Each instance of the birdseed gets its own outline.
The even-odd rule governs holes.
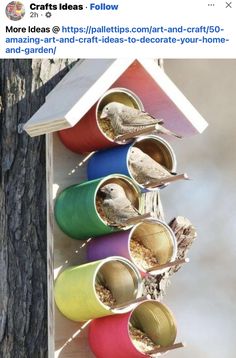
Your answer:
[[[137,350],[138,350],[143,353],[158,347],[146,334],[129,323],[129,331],[130,337]]]
[[[144,246],[142,242],[138,241],[138,239],[134,237],[130,240],[130,251],[131,255],[137,266],[141,267],[146,270],[158,264],[158,261],[156,257],[152,251],[148,248]]]
[[[114,305],[116,302],[115,298],[112,295],[111,291],[109,289],[98,283],[96,283],[95,286],[96,292],[101,302],[106,305],[110,307]]]
[[[115,133],[111,125],[110,126],[110,121],[106,119],[101,119],[99,116],[98,121],[100,128],[104,134],[108,137],[113,140],[115,139]]]
[[[104,220],[108,225],[108,221],[103,209],[103,199],[98,193],[96,196],[96,207],[97,211],[103,221]]]

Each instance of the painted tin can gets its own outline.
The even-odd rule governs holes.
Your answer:
[[[153,341],[155,345],[159,345],[162,347],[166,347],[173,344],[176,338],[177,332],[177,328],[175,319],[168,307],[157,301],[149,300],[151,301],[145,301],[140,304],[130,313],[108,317],[100,318],[95,320],[90,323],[88,337],[91,349],[97,358],[103,358],[107,357],[118,358],[139,358],[148,357],[149,355],[137,348],[133,342],[129,330],[130,324],[143,332]]]
[[[96,153],[88,160],[87,173],[88,179],[90,180],[114,173],[120,173],[128,176],[132,178],[136,185],[138,185],[142,190],[146,190],[145,186],[142,185],[133,177],[129,163],[129,154],[132,148],[137,147],[171,172],[175,172],[177,167],[177,163],[175,154],[173,149],[167,141],[162,138],[155,135],[150,135],[146,136],[142,136],[137,139],[132,143],[127,144],[123,146],[105,150]],[[155,190],[158,188],[150,188],[147,190]],[[160,185],[159,187],[164,187],[167,185]]]
[[[81,184],[70,186],[60,193],[56,200],[55,207],[55,216],[57,223],[63,232],[72,238],[77,239],[85,239],[111,233],[122,229],[110,226],[102,216],[98,209],[96,197],[97,198],[99,189],[104,185],[110,183],[115,183],[119,184],[124,188],[126,195],[138,210],[142,210],[142,203],[139,189],[130,178],[123,175],[115,174],[106,177],[85,182]],[[123,228],[126,230],[131,226]]]
[[[113,136],[108,135],[104,129],[104,122],[100,119],[100,115],[104,106],[109,103],[114,101],[122,103],[131,107],[143,110],[144,108],[141,101],[138,96],[127,88],[112,88],[105,93],[100,99],[86,114],[74,127],[59,131],[59,136],[64,145],[71,150],[78,153],[83,153],[90,152],[119,145],[114,141]]]
[[[124,257],[128,259],[138,267],[142,276],[145,276],[147,267],[143,267],[135,258],[132,254],[132,251],[130,243],[133,238],[137,240],[152,251],[157,260],[160,265],[168,263],[176,259],[177,251],[177,243],[175,235],[169,226],[161,220],[147,220],[136,225],[131,229],[124,232],[120,232],[96,238],[87,243],[86,247],[87,249],[87,261],[93,261],[116,255]],[[151,274],[155,275],[164,273],[170,268],[164,268],[166,269],[152,271]]]
[[[96,282],[104,285],[111,291],[112,295],[115,299],[117,304],[122,304],[141,296],[142,290],[141,277],[136,267],[126,259],[119,257],[111,257],[106,259],[78,266],[69,267],[59,275],[55,283],[55,300],[58,308],[63,315],[72,320],[77,321],[85,321],[92,319],[109,315],[125,313],[130,311],[134,305],[130,305],[127,307],[118,309],[109,307],[100,300],[95,287]]]

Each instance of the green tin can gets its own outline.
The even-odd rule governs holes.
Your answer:
[[[72,238],[77,239],[82,239],[82,240],[111,233],[117,231],[123,230],[120,228],[110,226],[102,216],[98,209],[97,200],[97,195],[100,188],[102,186],[109,183],[116,183],[122,186],[126,193],[126,195],[135,207],[140,211],[142,210],[141,192],[137,185],[127,176],[116,174],[108,176],[68,187],[60,193],[56,200],[55,209],[55,216],[57,223],[63,232]],[[131,226],[123,228],[126,230]]]

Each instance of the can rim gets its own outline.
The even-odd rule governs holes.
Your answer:
[[[129,325],[131,317],[136,308],[148,302],[151,302],[160,307],[162,307],[162,308],[166,315],[169,320],[173,320],[172,321],[175,331],[175,337],[174,341],[175,341],[177,334],[177,322],[174,315],[172,311],[167,305],[155,300],[151,299],[147,299],[137,304],[136,305],[130,312],[128,316],[127,323],[127,332],[131,343],[135,349],[135,350],[141,354],[145,357],[149,357],[150,356],[146,353],[142,352],[141,351],[137,349],[132,340],[129,331]]]
[[[96,200],[97,194],[102,184],[108,180],[114,178],[114,179],[119,178],[127,182],[128,182],[129,185],[132,185],[137,194],[139,204],[139,208],[137,209],[141,209],[141,199],[140,197],[141,193],[140,189],[136,184],[132,182],[132,179],[125,175],[121,174],[111,174],[105,177],[101,178],[98,184],[94,193],[94,205],[96,212],[97,215],[101,221],[106,227],[110,227],[112,230],[112,226],[108,225],[108,223],[102,218],[97,209],[96,202]],[[133,226],[131,225],[126,227],[125,227],[120,231],[125,231],[131,228]]]
[[[167,223],[166,224],[163,220],[157,219],[155,219],[151,218],[153,219],[148,219],[144,220],[144,223],[154,223],[152,224],[158,223],[156,224],[162,225],[166,228],[170,235],[171,240],[173,248],[173,252],[171,257],[169,261],[167,262],[173,262],[176,258],[178,249],[176,237],[173,231]],[[138,265],[137,264],[132,257],[130,249],[130,241],[132,237],[133,233],[138,227],[139,226],[143,224],[143,223],[139,223],[132,227],[132,228],[129,233],[128,240],[128,249],[131,262],[133,262],[138,268],[142,273],[147,273],[147,271],[143,269]],[[163,268],[165,269],[152,271],[151,275],[162,274],[167,271],[168,271],[169,268]]]
[[[102,135],[108,140],[112,143],[116,143],[116,142],[103,132],[100,126],[98,119],[98,109],[101,102],[104,98],[106,96],[113,92],[121,92],[125,93],[131,97],[135,100],[139,109],[143,111],[144,109],[143,103],[142,102],[140,98],[132,91],[126,88],[122,87],[114,87],[105,92],[100,98],[96,105],[95,112],[95,117],[97,125],[97,127]],[[120,143],[120,145],[124,145],[130,142],[132,142],[132,140],[131,140],[124,143]]]
[[[154,191],[158,189],[159,188],[163,188],[169,184],[167,184],[161,185],[157,187],[153,188],[147,188],[141,184],[136,181],[131,172],[129,164],[129,155],[130,151],[135,145],[135,144],[147,139],[151,139],[161,143],[162,144],[168,149],[171,157],[172,163],[172,167],[171,171],[176,171],[177,169],[177,161],[175,153],[173,149],[169,143],[166,140],[159,136],[150,134],[151,135],[144,135],[139,137],[132,143],[131,144],[126,154],[126,164],[128,172],[130,176],[136,184],[137,185],[143,189],[150,191]]]
[[[137,298],[141,297],[142,293],[142,280],[141,275],[139,271],[135,265],[129,260],[123,257],[119,256],[111,256],[109,257],[98,261],[100,261],[95,270],[92,283],[94,296],[95,296],[97,301],[105,310],[109,311],[114,314],[125,313],[130,312],[130,309],[131,311],[133,305],[130,305],[124,308],[114,309],[106,305],[99,299],[95,288],[96,278],[98,273],[102,266],[108,262],[115,261],[117,261],[121,263],[125,266],[130,268],[134,272],[136,279],[136,283],[137,287],[135,289],[137,290],[136,297]]]

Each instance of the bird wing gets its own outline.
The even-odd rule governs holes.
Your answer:
[[[166,177],[171,175],[169,171],[163,166],[152,158],[148,157],[144,159],[144,162],[143,169],[150,178],[156,179]]]
[[[120,198],[115,200],[116,204],[116,206],[120,208],[124,215],[126,215],[128,213],[134,212],[138,214],[136,215],[141,215],[139,211],[135,208],[128,198],[127,197],[125,198]],[[121,214],[122,216],[122,213]]]
[[[130,203],[128,204],[126,204],[128,205],[124,207],[124,210],[132,210],[136,212],[138,214],[136,215],[141,215],[141,213]]]
[[[123,124],[127,126],[142,126],[156,124],[160,124],[164,121],[157,119],[146,112],[135,109],[130,107],[122,110],[122,114],[121,116],[123,120]]]

